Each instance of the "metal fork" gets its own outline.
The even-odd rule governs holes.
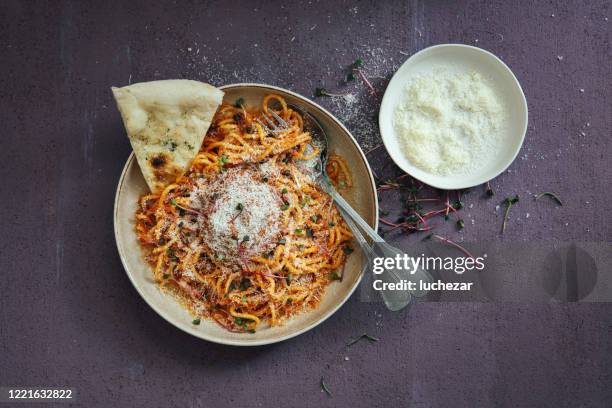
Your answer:
[[[289,129],[288,123],[275,112],[271,110],[270,112],[273,117],[263,114],[262,117],[267,123],[263,123],[261,120],[257,119],[256,120],[268,133],[277,134],[285,132]],[[275,118],[276,122],[273,120]]]
[[[314,140],[317,140],[321,148],[319,163],[320,174],[317,178],[318,183],[333,199],[353,233],[367,260],[364,271],[373,271],[373,263],[376,258],[404,258],[405,252],[389,244],[374,230],[368,224],[334,188],[326,174],[326,164],[328,153],[327,136],[322,126],[314,116],[307,112],[293,107],[292,108],[301,113],[305,123],[309,125]],[[418,281],[432,281],[432,277],[428,272],[421,268],[415,271],[410,271],[394,266],[386,269],[379,276],[383,282],[396,284],[405,281],[411,281],[418,287]],[[393,311],[400,310],[412,302],[414,298],[419,298],[425,296],[427,292],[417,288],[410,290],[382,290],[381,294],[387,308]]]

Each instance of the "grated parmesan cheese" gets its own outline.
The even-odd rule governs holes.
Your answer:
[[[399,138],[402,151],[410,162],[421,170],[437,175],[458,174],[469,174],[479,167],[485,167],[499,148],[499,134],[505,120],[504,110],[495,92],[478,73],[455,74],[443,69],[438,69],[431,74],[419,76],[407,84],[400,101],[394,113],[394,125]]]
[[[274,243],[280,231],[280,226],[282,215],[281,207],[282,203],[279,195],[272,186],[258,181],[260,169],[255,166],[233,167],[207,183],[197,183],[195,191],[192,195],[192,207],[200,210],[206,216],[198,216],[204,242],[216,255],[238,265],[246,259],[256,254],[260,254],[269,249]],[[269,169],[273,174],[275,169]]]

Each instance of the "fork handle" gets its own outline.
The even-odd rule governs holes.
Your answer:
[[[373,272],[373,263],[375,258],[382,257],[396,258],[397,256],[404,257],[405,253],[399,249],[390,245],[373,229],[367,223],[333,187],[328,180],[323,180],[319,183],[334,200],[336,204],[340,207],[341,213],[354,234],[356,239],[367,259],[366,271]],[[424,296],[427,292],[417,289],[414,291],[386,290],[382,290],[381,294],[388,309],[395,311],[401,310],[409,304],[413,297],[419,297]],[[404,269],[398,269],[396,265],[389,269],[385,268],[380,277],[383,282],[397,283],[403,280],[412,281],[419,285],[418,281],[432,281],[431,277],[425,270],[420,269],[411,274],[410,272]],[[361,231],[362,230],[372,243],[371,246],[367,241]]]

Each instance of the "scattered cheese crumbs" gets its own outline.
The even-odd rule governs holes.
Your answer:
[[[436,175],[459,174],[468,174],[474,171],[476,167],[486,166],[499,148],[499,132],[505,121],[504,112],[497,96],[481,75],[475,72],[463,74],[453,74],[440,68],[432,74],[419,77],[407,84],[395,113],[394,122],[403,152],[411,163],[420,169]]]

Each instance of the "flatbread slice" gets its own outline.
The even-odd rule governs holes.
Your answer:
[[[198,152],[215,113],[223,98],[223,92],[208,84],[190,80],[162,80],[139,83],[120,88],[111,87],[138,162],[144,177],[152,192],[159,193],[169,184],[173,182],[187,170]]]

